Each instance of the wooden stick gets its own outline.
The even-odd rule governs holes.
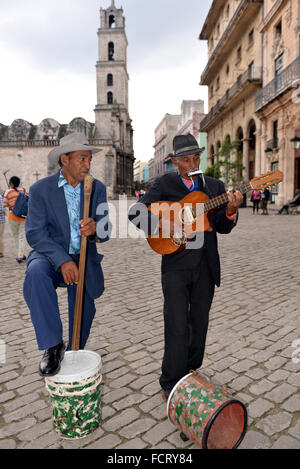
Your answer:
[[[80,345],[81,325],[82,320],[83,298],[85,274],[87,241],[87,237],[83,236],[81,240],[80,256],[79,267],[79,281],[77,285],[73,324],[72,343],[72,350],[79,350]],[[83,220],[87,219],[89,216],[90,202],[92,189],[93,177],[90,175],[86,175],[84,182],[84,203]]]

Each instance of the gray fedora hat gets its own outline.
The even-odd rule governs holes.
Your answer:
[[[179,135],[175,136],[173,140],[173,143],[174,157],[187,156],[191,154],[195,154],[202,153],[203,150],[199,148],[198,142],[197,141],[194,136],[189,133],[190,134]]]
[[[59,146],[56,147],[49,153],[48,158],[49,163],[54,166],[58,164],[61,155],[77,151],[89,151],[93,154],[102,151],[102,149],[90,146],[87,137],[81,133],[76,133],[74,132],[60,139]]]

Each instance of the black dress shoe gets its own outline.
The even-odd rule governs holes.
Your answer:
[[[61,361],[63,360],[65,352],[65,346],[63,342],[45,351],[42,359],[39,365],[39,374],[44,377],[49,377],[53,376],[59,372],[60,368]]]
[[[162,391],[162,397],[165,402],[167,402],[171,391],[163,390]]]

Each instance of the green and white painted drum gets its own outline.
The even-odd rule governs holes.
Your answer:
[[[101,398],[100,385],[102,378],[101,372],[102,363],[100,355],[92,351],[81,350],[66,352],[62,362],[60,372],[53,377],[45,379],[46,385],[53,410],[53,423],[55,431],[63,438],[70,439],[85,437],[92,432],[99,426],[101,419]]]
[[[208,378],[195,372],[191,372],[179,381],[172,390],[169,397],[167,405],[167,415],[170,421],[182,431],[187,438],[192,440],[204,449],[233,449],[237,448],[244,438],[247,426],[247,412],[244,404],[234,398],[228,389],[223,386],[212,384]]]

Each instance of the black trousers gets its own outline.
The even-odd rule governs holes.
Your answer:
[[[164,326],[165,342],[164,355],[162,365],[162,373],[159,381],[161,386],[166,392],[170,392],[176,383],[191,370],[195,370],[202,365],[209,319],[209,313],[214,294],[215,285],[209,269],[205,256],[203,254],[199,268],[192,270],[170,271],[162,273],[162,285],[164,297]]]
[[[254,200],[253,203],[253,213],[255,213],[255,209],[258,213],[259,209],[260,200]]]

